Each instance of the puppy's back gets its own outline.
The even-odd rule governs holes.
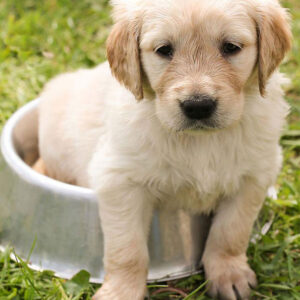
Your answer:
[[[41,158],[44,160],[48,175],[55,179],[70,183],[75,183],[82,186],[88,186],[87,171],[87,167],[105,123],[105,119],[108,114],[108,105],[115,91],[120,89],[119,85],[111,75],[108,65],[109,64],[105,63],[93,69],[89,70],[80,70],[73,73],[69,73],[58,76],[48,83],[41,95],[41,101],[39,107],[39,149]]]

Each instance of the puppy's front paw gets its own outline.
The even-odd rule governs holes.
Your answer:
[[[257,283],[255,273],[251,269],[247,263],[247,259],[245,255],[238,256],[216,257],[214,255],[204,261],[204,265],[207,279],[209,280],[209,295],[215,298],[227,300],[243,300],[250,299],[250,295],[251,291],[250,287],[255,287]]]
[[[104,282],[102,286],[93,297],[92,300],[140,300],[144,299],[144,297],[146,289],[146,285],[140,286],[136,285],[135,287],[130,281],[122,285],[118,284],[118,281],[108,280]]]

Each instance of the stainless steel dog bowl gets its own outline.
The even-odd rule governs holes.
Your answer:
[[[38,158],[37,119],[37,99],[22,108],[13,115],[7,123],[3,130],[1,140],[0,167],[0,244],[2,249],[8,245],[12,246],[21,257],[26,258],[34,244],[34,249],[30,257],[31,267],[41,270],[45,269],[52,270],[59,276],[65,278],[70,278],[82,268],[91,273],[91,282],[102,282],[104,276],[102,263],[103,251],[103,240],[98,215],[98,209],[96,196],[92,190],[59,182],[35,172],[23,159],[32,163]],[[161,281],[179,278],[199,272],[199,263],[209,227],[209,218],[202,216],[190,216],[182,211],[172,211],[161,208],[154,215],[149,239],[150,265],[148,281]]]

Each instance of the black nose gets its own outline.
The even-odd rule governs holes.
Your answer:
[[[199,120],[206,119],[210,118],[216,109],[217,103],[216,99],[214,99],[206,95],[198,95],[200,96],[195,96],[181,103],[180,106],[183,112],[188,118],[193,119]]]

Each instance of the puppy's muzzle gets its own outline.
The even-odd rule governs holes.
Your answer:
[[[181,109],[186,117],[192,120],[201,120],[208,119],[212,116],[216,109],[217,105],[217,100],[206,95],[196,95],[180,103],[180,105]]]

